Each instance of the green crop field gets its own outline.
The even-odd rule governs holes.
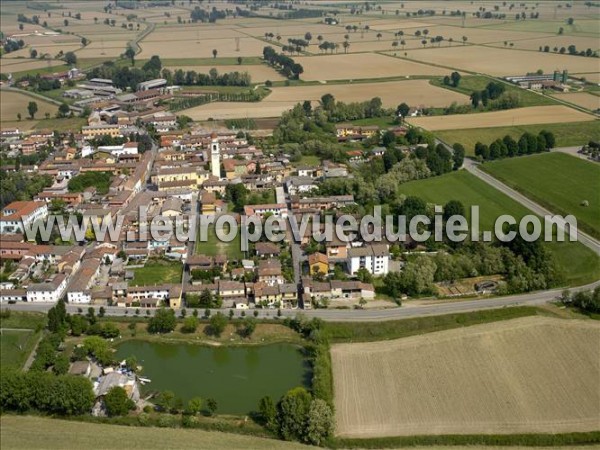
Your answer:
[[[435,135],[450,145],[458,142],[464,145],[466,150],[467,155],[474,155],[474,148],[477,141],[481,142],[488,145],[496,139],[509,135],[515,139],[518,140],[523,133],[528,132],[537,134],[542,130],[548,130],[555,134],[557,147],[573,146],[586,144],[591,140],[600,141],[600,125],[598,121],[588,121],[584,122],[527,125],[499,127],[436,131]],[[468,120],[467,116],[464,120]]]
[[[38,335],[31,330],[2,330],[0,337],[0,366],[3,368],[21,368],[30,354],[37,339]]]
[[[552,212],[563,215],[572,214],[577,218],[579,228],[595,236],[600,238],[600,191],[597,186],[600,179],[600,166],[563,153],[548,153],[525,157],[505,159],[484,164],[482,169],[546,207]],[[582,206],[582,201],[587,201],[590,205]]]
[[[400,193],[419,197],[430,203],[442,205],[451,200],[460,200],[467,209],[467,215],[470,220],[470,205],[479,205],[480,223],[480,230],[493,230],[494,223],[497,217],[504,214],[510,214],[518,220],[527,214],[532,214],[528,209],[467,172],[460,171],[437,177],[401,184]],[[554,255],[559,266],[563,272],[567,283],[571,285],[576,285],[594,281],[600,278],[600,258],[589,249],[578,242],[550,242],[545,245]]]
[[[142,427],[98,424],[28,416],[11,416],[3,415],[0,421],[2,432],[2,448],[14,450],[51,449],[77,448],[82,449],[103,449],[114,448],[117,442],[126,443],[127,449],[189,449],[208,448],[217,450],[222,449],[247,449],[256,448],[276,450],[316,448],[300,444],[256,437],[217,432],[198,430]]]
[[[181,282],[182,270],[182,265],[180,262],[160,260],[149,260],[143,268],[134,269],[134,277],[132,281],[132,285],[137,286],[151,285],[168,284],[177,284]]]

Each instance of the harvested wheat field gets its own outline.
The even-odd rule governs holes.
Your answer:
[[[366,79],[399,76],[440,75],[446,75],[448,70],[379,54],[366,53],[360,54],[331,55],[314,57],[296,57],[296,61],[303,66],[304,72],[301,78],[306,81],[337,80]]]
[[[587,109],[594,111],[600,108],[600,96],[585,92],[578,92],[576,93],[572,93],[558,94],[554,96],[558,99],[566,101]]]
[[[248,102],[215,102],[180,111],[179,113],[187,116],[197,121],[209,120],[210,119],[219,120],[237,118],[261,118],[278,117],[293,106],[288,103],[280,105],[278,104],[265,104],[265,102],[258,102],[254,103]]]
[[[56,60],[43,60],[39,59],[35,60],[31,59],[5,59],[3,58],[0,63],[0,73],[16,73],[20,72],[45,68],[64,65],[64,61]]]
[[[27,95],[16,92],[1,90],[0,93],[0,119],[3,121],[13,121],[17,119],[17,114],[21,113],[23,119],[28,118],[28,113],[27,106],[30,101],[35,101],[38,106],[38,111],[36,114],[36,118],[43,118],[46,112],[53,116],[56,114],[58,108],[57,106],[39,99],[40,98],[34,98]]]
[[[216,49],[219,57],[256,56],[262,55],[262,51],[266,44],[260,40],[249,37],[243,37],[239,38],[239,51],[237,51],[237,45],[235,37],[214,39],[202,39],[198,42],[193,31],[190,31],[190,35],[188,39],[173,41],[150,41],[144,40],[139,44],[142,50],[139,56],[140,59],[148,59],[153,55],[160,55],[164,57],[172,59],[181,58],[208,58],[213,56],[212,50]]]
[[[408,52],[408,58],[427,63],[433,63],[459,69],[497,76],[507,76],[537,71],[539,69],[550,73],[557,69],[566,69],[570,72],[593,72],[598,70],[598,60],[594,58],[576,57],[566,55],[538,52],[524,51],[469,45],[456,45],[452,47],[420,49]],[[499,36],[503,35],[498,31]]]
[[[273,88],[272,93],[262,102],[271,103],[292,102],[292,107],[295,103],[307,100],[319,100],[323,95],[330,93],[338,100],[346,102],[366,101],[374,97],[381,97],[384,107],[395,107],[403,101],[411,105],[420,105],[438,107],[447,106],[454,102],[461,104],[469,102],[468,96],[452,91],[431,85],[428,80],[412,80],[372,83],[327,84],[321,85]]]
[[[392,82],[374,83],[339,84],[290,87],[279,87],[271,88],[272,92],[263,101],[255,103],[233,102],[216,102],[184,110],[180,112],[196,120],[240,118],[255,118],[278,117],[284,112],[291,109],[297,104],[306,100],[317,101],[325,94],[330,93],[338,100],[348,102],[367,101],[374,97],[380,97],[384,107],[396,107],[400,102],[405,101],[410,104],[432,106],[446,106],[455,101],[459,103],[468,103],[468,97],[458,93],[431,85],[427,80],[409,80]]]
[[[231,72],[246,72],[250,75],[252,83],[261,83],[267,80],[276,81],[287,79],[286,78],[270,66],[264,65],[219,65],[214,67],[218,72],[220,74]],[[168,66],[167,68],[173,71],[180,69],[184,71],[195,71],[198,73],[208,74],[213,67],[209,65],[196,66],[179,65],[175,66]]]
[[[597,430],[600,422],[600,323],[594,321],[568,320],[536,316],[433,333],[390,341],[333,345],[332,350],[337,433],[346,437],[379,437],[401,435],[458,434],[560,433]]]
[[[504,126],[576,122],[594,120],[594,116],[562,105],[552,105],[550,106],[537,106],[490,112],[479,113],[466,115],[462,114],[440,116],[420,117],[407,119],[411,124],[432,131],[447,130],[481,128]]]
[[[589,82],[600,84],[600,72],[596,72],[594,73],[589,73],[571,74],[575,77],[580,78],[584,78]]]

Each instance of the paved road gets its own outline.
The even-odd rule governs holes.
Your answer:
[[[536,214],[541,216],[550,215],[554,215],[550,211],[531,200],[498,180],[492,176],[484,172],[479,168],[479,164],[469,159],[465,159],[464,168],[469,172],[476,176],[480,179],[507,195],[527,208]],[[578,240],[584,245],[591,249],[598,254],[600,254],[600,242],[582,231],[577,229]],[[566,221],[561,220],[557,222],[557,228],[564,230]]]
[[[597,164],[598,163],[590,159],[587,155],[578,152],[581,150],[582,146],[575,146],[573,147],[561,147],[555,148],[550,151],[555,152],[559,152],[569,154],[573,156],[577,157],[591,163]]]

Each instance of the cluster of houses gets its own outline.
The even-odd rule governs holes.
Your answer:
[[[374,286],[355,280],[356,273],[362,269],[378,277],[389,272],[389,246],[335,241],[324,243],[318,252],[303,254],[312,241],[308,233],[295,243],[287,239],[281,245],[259,242],[239,259],[223,260],[226,256],[210,257],[195,249],[194,243],[172,237],[140,239],[142,233],[157,216],[180,219],[189,228],[192,216],[217,216],[228,211],[227,186],[241,184],[257,198],[274,199],[269,203],[244,205],[242,214],[264,218],[274,215],[282,218],[334,214],[355,203],[352,195],[318,196],[318,187],[321,180],[352,177],[347,165],[325,161],[315,166],[293,164],[287,156],[266,154],[242,135],[226,129],[193,128],[186,131],[178,130],[176,118],[164,112],[151,110],[149,116],[134,109],[131,114],[139,114],[134,125],[109,108],[94,110],[79,133],[57,135],[43,131],[23,133],[18,130],[2,130],[2,146],[9,156],[37,151],[35,145],[46,146],[50,151],[47,159],[34,166],[2,166],[8,172],[17,170],[50,176],[53,184],[39,191],[31,201],[12,202],[0,211],[0,260],[5,270],[0,298],[4,302],[55,302],[62,297],[72,304],[90,304],[149,308],[165,305],[176,308],[185,305],[187,295],[195,296],[207,291],[221,300],[224,308],[272,307],[307,308],[323,299],[369,299],[375,296]],[[27,241],[23,233],[25,228],[56,213],[57,203],[63,215],[74,214],[91,230],[93,221],[122,219],[118,235],[100,241],[87,234],[85,241],[65,245],[43,244]],[[183,267],[183,279],[176,284],[134,285],[134,271],[157,257],[177,262]],[[77,193],[69,189],[69,181],[88,172],[110,173],[109,191],[90,186]],[[151,149],[143,148],[132,138],[145,133],[145,127],[151,124],[158,134],[158,141]],[[194,278],[195,271],[206,271],[216,266],[222,269],[209,277]],[[164,88],[150,83],[140,87],[138,94]],[[331,275],[340,269],[346,272],[348,280],[334,280]],[[289,257],[295,244],[302,256],[291,263]],[[113,138],[114,145],[96,145],[97,139]],[[347,127],[338,132],[350,137],[358,131]],[[378,130],[362,126],[360,133],[374,133]],[[102,80],[90,80],[86,83],[102,84]],[[382,155],[386,149],[380,149],[374,157]],[[242,217],[234,215],[239,224]]]

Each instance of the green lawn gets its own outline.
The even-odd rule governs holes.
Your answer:
[[[318,166],[320,163],[320,159],[318,156],[314,155],[303,155],[297,165],[302,166]]]
[[[477,141],[481,142],[488,145],[496,139],[502,138],[507,134],[518,140],[524,132],[529,132],[537,135],[542,130],[547,130],[553,132],[556,138],[556,144],[558,147],[582,145],[587,143],[591,140],[600,141],[600,123],[597,121],[586,121],[584,122],[562,123],[512,126],[438,131],[434,132],[436,136],[451,145],[458,142],[464,145],[466,150],[467,155],[474,155],[474,148]]]
[[[0,328],[20,328],[34,330],[44,328],[47,319],[46,314],[34,312],[11,311],[11,310],[8,317],[2,317],[0,320]]]
[[[39,334],[31,330],[3,330],[0,335],[0,366],[3,368],[21,368],[31,352]]]
[[[374,126],[372,125],[378,126],[383,129],[385,129],[398,125],[394,123],[394,118],[387,116],[382,117],[378,117],[362,119],[352,121],[352,124],[360,126]]]
[[[82,126],[87,125],[87,121],[85,118],[75,117],[70,118],[53,118],[45,119],[38,121],[34,128],[37,129],[47,129],[55,131],[64,132],[68,131],[79,132]]]
[[[510,158],[483,164],[482,169],[546,207],[552,212],[563,215],[572,214],[576,217],[580,228],[596,237],[600,237],[600,166],[563,153],[548,153],[516,158]],[[583,200],[587,200],[590,205],[586,207],[580,205]]]
[[[181,282],[182,272],[182,264],[176,261],[156,260],[149,260],[143,268],[134,269],[134,278],[131,284],[134,286],[154,285],[167,284],[177,284]]]
[[[459,200],[464,204],[470,219],[470,205],[479,205],[480,223],[480,230],[493,230],[494,223],[497,217],[504,214],[510,214],[518,220],[531,211],[464,170],[437,177],[405,183],[399,188],[402,194],[418,196],[428,202],[442,205],[451,200]],[[589,249],[578,242],[550,242],[545,244],[553,254],[560,268],[564,274],[566,283],[570,285],[578,285],[594,281],[600,278],[600,258]]]
[[[241,249],[241,234],[239,231],[231,242],[223,242],[218,239],[214,225],[210,225],[207,230],[207,237],[206,241],[202,242],[201,237],[201,231],[199,231],[196,240],[195,253],[211,256],[215,256],[220,254],[224,254],[230,259],[235,260],[244,258],[244,253]]]
[[[473,91],[482,91],[491,81],[499,81],[495,78],[477,75],[471,76],[463,76],[460,81],[457,87],[448,86],[443,84],[443,77],[430,79],[430,83],[436,86],[456,91],[470,96]],[[504,82],[502,82],[506,88],[506,92],[512,92],[517,94],[520,98],[522,107],[546,105],[555,105],[559,103],[551,97],[535,93]]]

